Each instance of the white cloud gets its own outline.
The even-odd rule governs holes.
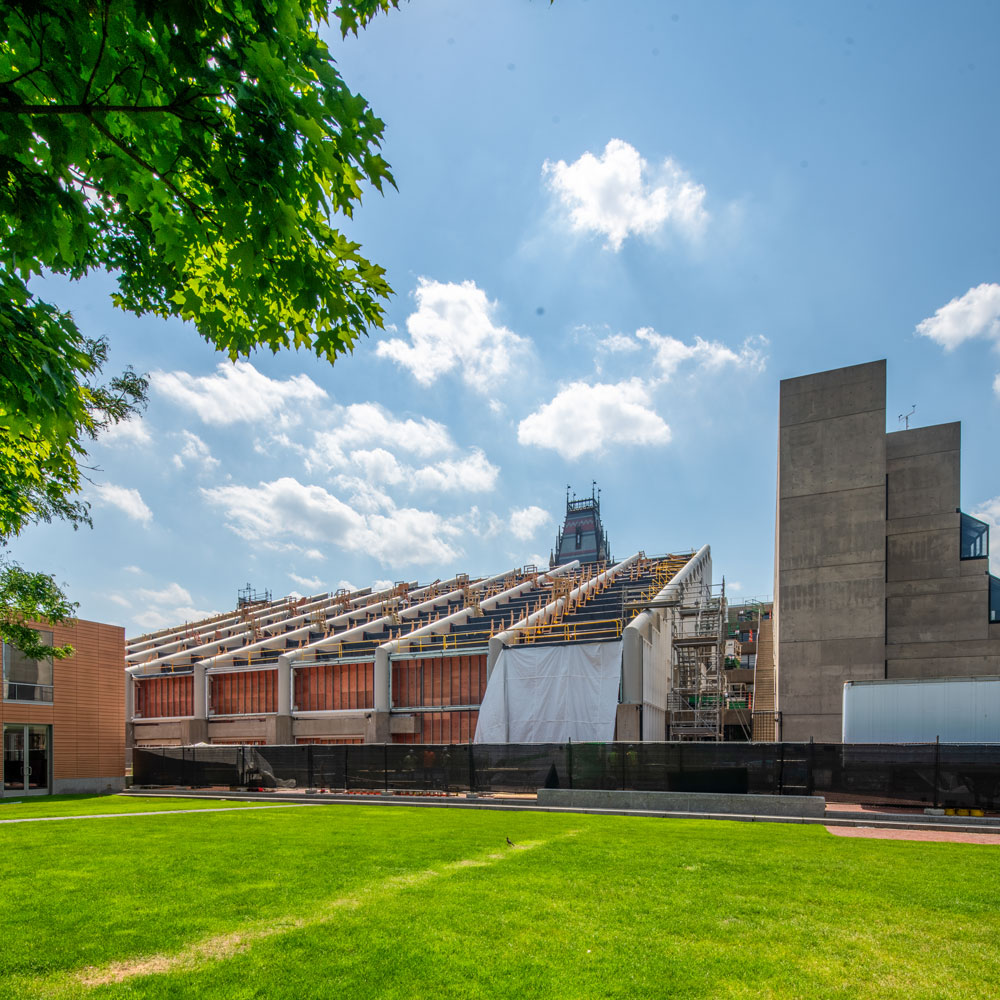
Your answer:
[[[473,505],[466,514],[457,516],[452,520],[452,524],[459,527],[465,532],[483,539],[488,539],[496,536],[507,524],[493,512],[488,512],[484,515],[478,506]]]
[[[737,581],[727,581],[726,584],[727,589],[733,592],[740,592],[743,590],[743,586],[741,582]]]
[[[179,469],[184,468],[185,464],[196,464],[201,466],[202,471],[209,472],[215,467],[219,465],[219,460],[213,457],[207,444],[195,434],[186,430],[181,432],[184,444],[180,451],[173,456],[173,464]]]
[[[523,508],[513,508],[510,513],[509,524],[511,533],[520,540],[526,541],[536,534],[539,529],[550,523],[552,519],[548,512],[542,508],[533,505]]]
[[[994,341],[995,345],[1000,349],[1000,284],[984,283],[970,289],[963,295],[954,299],[936,311],[934,315],[921,321],[916,327],[916,332],[933,340],[948,350],[952,350],[968,339],[983,336]]]
[[[126,598],[119,594],[110,594],[109,599],[114,603],[122,607],[127,608],[131,608],[131,602]]]
[[[136,489],[118,486],[110,483],[95,485],[96,501],[103,506],[109,506],[117,508],[130,518],[147,525],[152,521],[152,512],[142,499],[140,492]]]
[[[141,568],[135,565],[128,565],[124,567],[122,571],[137,575],[141,575],[145,572]]]
[[[494,489],[500,468],[491,464],[480,449],[474,448],[466,457],[454,460],[444,460],[438,463],[420,468],[413,471],[411,480],[414,487],[445,492],[454,492],[461,491],[480,492]]]
[[[315,485],[304,485],[289,476],[256,486],[224,486],[201,490],[208,502],[222,508],[230,528],[242,537],[254,541],[290,535],[303,540],[335,545],[348,551],[364,553],[389,564],[438,563],[453,559],[459,552],[455,544],[461,528],[433,512],[406,508],[393,510],[388,514],[357,511],[323,488]]]
[[[620,139],[612,139],[598,158],[588,151],[573,163],[545,161],[541,172],[569,215],[573,230],[597,232],[605,236],[607,248],[618,251],[627,237],[632,234],[648,236],[669,225],[690,237],[698,236],[709,217],[704,209],[705,187],[692,181],[673,159],[667,157],[659,169],[651,172],[647,162],[632,145]]]
[[[993,341],[994,348],[1000,351],[1000,283],[983,283],[968,290],[964,295],[953,299],[930,316],[916,325],[916,332],[933,340],[950,352],[967,340],[980,337]],[[1000,398],[1000,372],[993,380],[993,392]]]
[[[505,327],[496,325],[493,318],[496,306],[474,282],[446,283],[420,278],[415,293],[417,308],[406,320],[410,341],[396,338],[380,342],[375,350],[378,356],[390,359],[407,368],[421,385],[429,386],[443,374],[456,370],[466,384],[484,394],[510,373],[516,355],[526,350],[528,342]]]
[[[352,592],[358,589],[354,584],[341,578],[336,585],[335,590],[345,589]]]
[[[151,381],[154,389],[178,405],[195,411],[205,423],[220,426],[239,422],[276,421],[280,426],[298,422],[298,418],[289,409],[296,404],[311,404],[327,398],[327,394],[306,375],[297,375],[285,380],[272,379],[260,373],[247,360],[233,363],[222,362],[217,367],[216,374],[208,376],[195,376],[183,371],[151,373]]]
[[[314,464],[317,455],[322,462],[330,466],[342,466],[347,463],[349,452],[373,445],[391,447],[424,458],[453,451],[455,447],[447,428],[442,424],[427,418],[415,419],[397,419],[379,403],[367,402],[344,407],[337,415],[337,424],[329,430],[315,434],[313,453]]]
[[[991,528],[990,535],[990,570],[995,575],[1000,576],[1000,495],[978,505],[970,511],[971,515],[989,524]]]
[[[100,443],[105,444],[132,446],[144,446],[152,443],[152,437],[140,418],[132,418],[111,426],[100,433],[99,438]]]
[[[317,592],[322,588],[322,581],[317,578],[313,578],[303,577],[289,571],[288,577],[294,582],[310,591]]]
[[[392,501],[380,486],[402,486],[412,491],[418,489],[446,492],[470,491],[479,492],[492,489],[495,485],[499,472],[480,449],[474,448],[464,457],[444,460],[420,467],[405,466],[389,451],[378,448],[369,450],[357,450],[350,453],[348,461],[353,470],[336,477],[335,482],[338,487],[352,494],[352,506],[368,509],[386,509],[392,507]]]
[[[690,345],[668,335],[661,335],[649,327],[636,330],[636,339],[651,346],[654,352],[654,362],[659,370],[662,381],[667,381],[674,375],[681,364],[690,361],[705,369],[718,370],[730,364],[752,371],[762,371],[767,361],[763,350],[769,342],[763,337],[748,338],[741,346],[738,352],[718,341],[707,341],[698,336]]]
[[[400,483],[404,477],[404,470],[393,454],[384,449],[379,448],[370,450],[357,450],[351,453],[349,462],[359,468],[368,481],[374,483],[385,483],[391,485]]]
[[[193,602],[190,592],[175,582],[171,582],[160,590],[148,589],[140,589],[136,592],[138,597],[144,601],[160,605],[165,604],[189,604]]]
[[[666,445],[671,439],[671,429],[652,408],[649,390],[640,379],[634,378],[614,384],[574,382],[562,389],[552,400],[521,421],[518,428],[518,443],[557,450],[564,458],[576,459],[587,453],[602,453],[608,445]]]
[[[146,609],[132,617],[132,622],[140,628],[152,630],[168,626],[178,626],[186,622],[195,621],[213,616],[218,612],[195,608],[191,596],[188,590],[174,581],[159,589],[140,589],[135,592],[135,597],[146,605]]]
[[[633,352],[640,349],[641,345],[638,341],[626,335],[619,333],[604,337],[598,341],[598,350],[619,353],[626,353]]]

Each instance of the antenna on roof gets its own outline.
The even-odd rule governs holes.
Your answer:
[[[906,414],[900,414],[898,418],[899,422],[905,422],[905,429],[908,430],[909,428],[909,419],[914,413],[916,408],[916,404],[912,404],[912,408],[910,412]]]

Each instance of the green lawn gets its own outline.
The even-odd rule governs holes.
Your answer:
[[[210,809],[240,807],[272,804],[268,802],[185,798],[150,797],[134,798],[124,795],[57,795],[49,796],[0,799],[0,821],[44,817],[76,816],[186,809]]]
[[[313,998],[844,997],[995,997],[1000,994],[1000,848],[833,838],[820,827],[345,805],[0,826],[3,905],[0,909],[0,997]]]

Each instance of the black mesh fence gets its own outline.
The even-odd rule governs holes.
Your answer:
[[[133,784],[151,786],[220,786],[262,788],[311,788],[349,791],[531,793],[542,787],[823,795],[829,801],[993,809],[1000,809],[1000,744],[901,744],[855,745],[800,743],[644,743],[488,744],[386,744],[135,748]]]

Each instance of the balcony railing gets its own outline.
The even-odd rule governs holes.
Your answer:
[[[53,685],[44,685],[4,680],[4,701],[47,703],[51,704],[53,700]]]

